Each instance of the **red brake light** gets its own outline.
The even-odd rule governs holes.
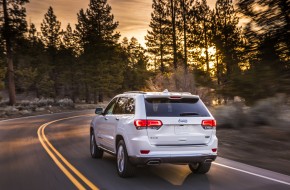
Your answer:
[[[208,126],[212,127],[216,127],[216,120],[203,120],[201,125],[207,127]]]
[[[157,129],[159,128],[163,125],[162,121],[158,120],[134,120],[134,124],[137,129],[145,128],[148,127],[153,128],[157,128]]]
[[[156,126],[160,127],[164,124],[159,120],[147,120],[147,126],[149,127]]]
[[[147,125],[147,120],[134,120],[134,125],[137,127],[146,127]]]
[[[181,99],[181,97],[179,96],[170,96],[169,99]]]

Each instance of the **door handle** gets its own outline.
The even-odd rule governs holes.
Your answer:
[[[106,117],[103,118],[106,120],[108,120],[108,118]]]
[[[118,121],[119,121],[119,118],[116,117],[115,119]]]

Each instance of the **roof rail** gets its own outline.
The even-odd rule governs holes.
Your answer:
[[[124,94],[128,94],[132,93],[141,94],[146,94],[146,92],[140,91],[128,91],[123,93]]]

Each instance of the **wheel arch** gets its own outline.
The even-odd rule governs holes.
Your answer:
[[[117,150],[117,147],[120,140],[122,140],[125,141],[124,137],[122,135],[118,134],[116,135],[116,138],[115,138],[115,150]],[[125,144],[126,144],[126,141]],[[115,152],[116,152],[116,151]]]

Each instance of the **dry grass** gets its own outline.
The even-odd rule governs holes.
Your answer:
[[[225,106],[221,106],[213,110],[213,113],[217,120],[218,125],[217,128],[217,134],[219,141],[219,156],[231,159],[259,167],[290,175],[290,138],[289,140],[290,132],[290,107],[286,97],[280,96],[261,100],[252,107],[245,107],[240,102]]]

